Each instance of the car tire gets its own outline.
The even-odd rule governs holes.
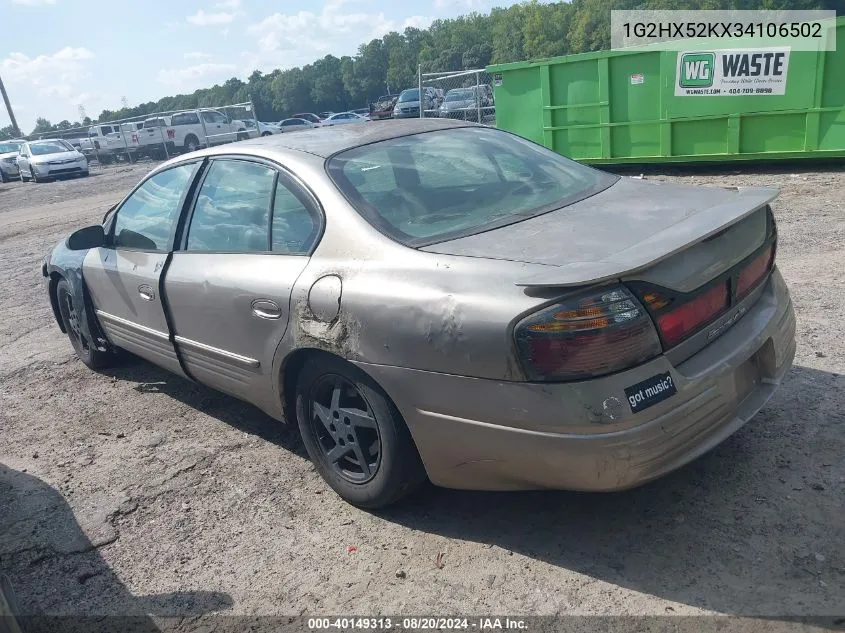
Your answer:
[[[31,167],[30,169],[30,177],[32,181],[36,183],[40,183],[44,182],[44,179],[38,177],[37,175]]]
[[[340,358],[322,354],[307,359],[300,372],[296,384],[296,418],[306,449],[317,471],[335,492],[352,505],[372,509],[386,506],[415,491],[426,479],[424,467],[410,433],[398,410],[381,388],[365,373]]]
[[[10,181],[10,177],[9,179],[1,169],[0,172],[0,183],[6,183]]]
[[[88,170],[86,170],[80,173],[80,177],[87,177],[90,175],[90,171]]]
[[[244,131],[242,130],[237,132],[237,141],[241,141],[246,140],[249,138],[248,134]]]
[[[114,360],[114,355],[108,352],[97,350],[83,333],[79,324],[80,313],[78,303],[74,296],[69,283],[64,279],[60,279],[56,288],[56,296],[60,314],[67,334],[77,356],[85,365],[92,369],[98,369],[106,367],[112,364]]]
[[[20,170],[19,173],[19,177],[21,182],[27,182],[29,179],[23,175],[23,170]]]
[[[187,152],[191,152],[196,151],[199,147],[199,142],[197,137],[190,133],[185,139],[184,144],[184,150]]]
[[[262,132],[261,135],[263,137],[269,136],[273,133],[266,131],[264,132]]]

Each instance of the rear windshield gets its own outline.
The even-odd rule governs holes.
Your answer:
[[[171,119],[171,125],[173,126],[191,124],[199,124],[199,119],[196,113],[192,112],[185,113],[177,114],[173,115]]]
[[[334,182],[359,213],[376,228],[397,241],[410,246],[421,246],[482,232],[560,208],[604,190],[616,181],[618,177],[580,164],[514,135],[491,128],[467,127],[441,130],[391,139],[344,151],[329,159],[328,170]]]
[[[146,128],[162,127],[166,125],[164,119],[160,118],[152,119],[147,120],[143,123],[143,127]]]
[[[473,91],[469,89],[464,90],[454,90],[447,93],[445,100],[449,102],[453,101],[470,100],[474,98]]]

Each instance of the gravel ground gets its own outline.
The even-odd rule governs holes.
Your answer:
[[[54,323],[39,270],[42,256],[71,229],[96,221],[151,167],[149,163],[103,170],[87,179],[37,185],[14,183],[0,186],[0,342],[0,392],[0,568],[11,580],[24,612],[63,614],[155,613],[318,614],[494,613],[499,614],[739,614],[770,617],[845,614],[845,327],[845,214],[845,173],[831,169],[810,172],[804,164],[783,169],[651,174],[647,178],[700,184],[781,186],[783,191],[775,206],[780,232],[779,265],[791,289],[798,318],[798,350],[794,368],[771,403],[747,426],[715,450],[680,471],[637,490],[610,495],[563,493],[470,493],[429,488],[396,508],[372,514],[346,505],[323,484],[306,457],[297,435],[252,407],[138,361],[99,374],[76,361],[70,345]]]

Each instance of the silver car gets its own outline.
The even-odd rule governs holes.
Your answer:
[[[8,182],[19,178],[19,171],[17,161],[20,147],[25,141],[12,140],[10,141],[0,141],[0,182]]]
[[[320,125],[301,118],[289,118],[281,121],[276,124],[280,132],[283,133],[314,128]]]
[[[306,131],[208,149],[169,161],[153,171],[97,225],[81,229],[56,246],[42,267],[55,317],[82,361],[93,368],[115,361],[114,351],[123,348],[175,373],[253,403],[278,420],[296,422],[316,469],[342,498],[366,508],[386,505],[413,491],[425,479],[446,487],[503,490],[549,487],[602,492],[633,487],[677,468],[717,445],[755,415],[773,394],[791,364],[795,350],[793,307],[775,260],[777,233],[770,206],[776,190],[680,187],[620,177],[581,165],[508,132],[452,120],[420,119]]]
[[[443,102],[440,106],[439,117],[451,118],[481,122],[493,109],[492,99],[486,90],[487,86],[469,86],[471,87],[453,89],[448,91]]]
[[[88,161],[85,155],[76,149],[67,141],[60,139],[48,139],[22,143],[17,161],[21,181],[30,180],[38,182],[58,177],[71,176],[85,176],[89,175]]]

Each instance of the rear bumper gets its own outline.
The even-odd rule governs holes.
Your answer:
[[[19,177],[19,169],[16,163],[6,163],[0,160],[0,169],[6,177],[15,178]]]
[[[496,490],[551,488],[592,491],[613,491],[640,485],[686,464],[723,441],[757,413],[771,397],[791,365],[795,352],[795,318],[789,294],[780,274],[776,269],[755,304],[735,325],[695,355],[674,367],[663,355],[629,371],[578,383],[527,383],[485,380],[391,367],[359,364],[389,392],[406,420],[432,482],[445,487]],[[632,414],[624,389],[663,372],[671,373],[678,393],[645,410]]]

